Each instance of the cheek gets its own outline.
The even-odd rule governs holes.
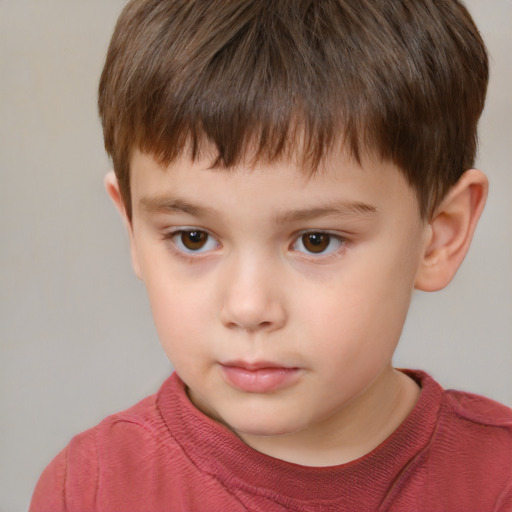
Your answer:
[[[311,321],[308,334],[319,338],[318,346],[313,347],[313,352],[324,360],[326,365],[333,368],[343,367],[349,371],[351,367],[378,366],[390,359],[398,342],[409,306],[414,278],[414,265],[400,254],[387,254],[380,250],[380,258],[358,259],[358,265],[347,265],[346,270],[340,272],[338,279],[331,281],[330,285],[309,296],[318,298],[302,305],[302,314]]]
[[[202,306],[202,299],[198,299],[198,295],[190,288],[182,285],[179,279],[162,278],[162,273],[158,279],[149,279],[145,282],[154,322],[161,344],[168,357],[176,364],[185,357],[192,357],[199,352],[199,342],[202,338],[201,331],[204,325],[206,312]]]
[[[169,343],[175,338],[181,338],[186,330],[194,330],[199,323],[198,318],[201,314],[201,301],[202,294],[198,293],[198,282],[186,274],[181,266],[174,262],[164,244],[145,237],[140,244],[139,258],[143,279],[157,331],[163,344]]]

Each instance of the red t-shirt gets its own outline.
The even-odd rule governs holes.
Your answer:
[[[312,511],[436,511],[465,512],[512,511],[512,410],[486,398],[455,391],[445,391],[426,373],[408,371],[423,389],[414,409],[398,429],[373,451],[350,463],[332,467],[305,467],[269,457],[248,447],[228,429],[204,415],[190,403],[180,380],[175,373],[165,382],[158,393],[145,399],[130,409],[107,418],[97,426],[75,437],[44,471],[34,492],[30,512],[200,511]]]

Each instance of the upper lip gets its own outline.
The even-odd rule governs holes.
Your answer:
[[[269,361],[256,361],[252,362],[240,360],[230,361],[221,363],[222,366],[229,367],[236,367],[245,369],[251,371],[268,368],[277,368],[292,369],[296,367],[291,366],[280,363]]]

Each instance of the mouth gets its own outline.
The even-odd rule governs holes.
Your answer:
[[[220,364],[221,371],[224,378],[230,385],[239,390],[248,393],[270,393],[289,386],[296,382],[300,376],[301,372],[301,368],[286,366],[275,362],[259,361],[255,362],[235,361]]]

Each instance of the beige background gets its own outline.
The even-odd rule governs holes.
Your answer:
[[[109,169],[96,112],[96,87],[112,27],[123,2],[119,0],[0,0],[0,512],[26,510],[36,480],[45,465],[76,433],[97,423],[105,415],[127,407],[157,388],[171,368],[159,346],[141,284],[131,275],[126,240],[120,221],[102,189],[102,176]],[[488,173],[491,181],[490,199],[470,253],[454,282],[442,293],[416,295],[395,362],[398,366],[421,367],[433,374],[443,385],[483,394],[512,406],[512,40],[512,2],[508,0],[472,0],[468,2],[492,54],[492,77],[487,106],[481,125],[480,167]]]

